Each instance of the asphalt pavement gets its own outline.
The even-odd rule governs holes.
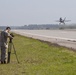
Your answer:
[[[74,49],[75,51],[76,47],[76,31],[74,30],[13,30],[13,32],[14,32],[21,35],[34,38],[37,39],[44,40],[42,41],[47,41],[58,44],[58,45],[63,46]]]

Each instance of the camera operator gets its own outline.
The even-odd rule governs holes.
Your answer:
[[[7,41],[8,37],[11,38],[12,38],[12,37],[9,32],[10,32],[11,28],[10,27],[6,27],[6,29],[5,30],[1,32],[1,64],[5,64],[6,62],[6,49],[8,48],[8,44]]]

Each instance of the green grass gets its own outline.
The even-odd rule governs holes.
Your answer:
[[[8,64],[0,64],[0,75],[76,75],[76,53],[66,48],[52,45],[53,44],[49,44],[45,42],[42,42],[38,40],[33,39],[18,35],[15,34],[15,36],[13,40],[13,42],[15,46],[16,52],[20,63],[18,64],[16,60],[15,54],[12,54],[11,55],[11,62]],[[12,52],[13,53],[13,49]]]

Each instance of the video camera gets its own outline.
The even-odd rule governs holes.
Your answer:
[[[14,36],[12,32],[10,35],[11,35],[9,43],[10,42],[11,43]]]
[[[13,33],[9,34],[13,37],[14,37]]]

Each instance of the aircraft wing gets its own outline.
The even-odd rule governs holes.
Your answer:
[[[56,20],[56,22],[61,22],[58,20]]]
[[[65,22],[70,22],[72,20],[65,20]]]

